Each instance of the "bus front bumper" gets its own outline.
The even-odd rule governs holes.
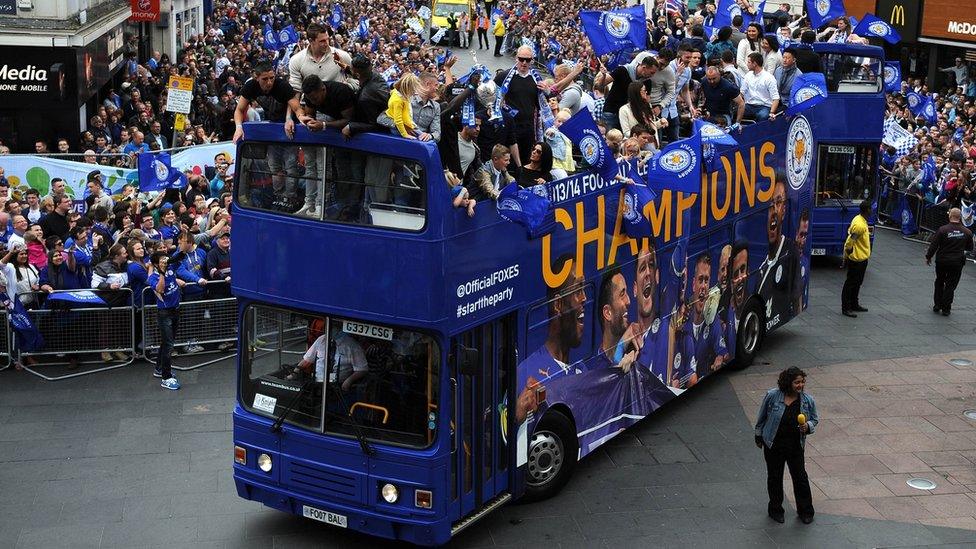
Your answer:
[[[341,528],[345,528],[374,536],[405,541],[419,545],[434,546],[446,543],[450,538],[451,526],[447,518],[428,522],[399,517],[395,519],[357,507],[334,502],[326,502],[300,494],[292,494],[280,488],[261,482],[250,476],[235,470],[234,477],[238,495],[242,498],[262,503],[266,506],[285,512],[301,516]]]

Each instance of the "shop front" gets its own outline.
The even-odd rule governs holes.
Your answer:
[[[921,21],[919,41],[929,46],[928,83],[934,83],[933,91],[940,90],[957,83],[955,73],[939,70],[955,66],[956,59],[976,67],[976,11],[971,3],[954,0],[925,0]]]
[[[87,126],[87,120],[123,64],[125,41],[121,24],[83,47],[51,47],[7,46],[0,48],[0,139],[15,152],[33,152],[36,140],[44,140],[53,148],[57,139],[63,137],[76,146],[80,132]]]

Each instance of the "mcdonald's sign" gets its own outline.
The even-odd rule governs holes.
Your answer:
[[[925,0],[925,7],[921,15],[920,35],[926,37],[946,39],[964,42],[976,42],[976,15],[971,2],[955,0]]]
[[[902,43],[912,43],[916,42],[918,35],[919,14],[921,10],[920,0],[878,0],[876,15],[890,24],[898,31],[902,39]]]

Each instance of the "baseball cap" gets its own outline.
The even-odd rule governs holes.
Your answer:
[[[222,231],[218,236],[218,238],[221,238],[225,236],[230,237],[231,235],[230,231]]]

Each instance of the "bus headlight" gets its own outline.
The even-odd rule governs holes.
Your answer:
[[[272,469],[273,466],[271,457],[267,454],[263,453],[258,456],[257,460],[257,464],[260,469],[264,472],[269,473]]]
[[[381,490],[381,494],[384,500],[389,503],[396,503],[399,497],[398,489],[395,485],[388,483],[382,486]]]

